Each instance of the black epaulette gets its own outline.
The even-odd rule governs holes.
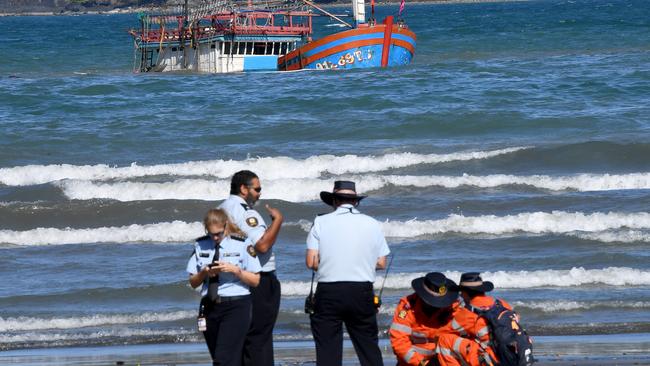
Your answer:
[[[321,213],[317,214],[317,216],[322,216],[327,214],[329,213]]]
[[[200,237],[195,240],[196,241],[198,242],[199,241],[205,240],[210,238],[210,236],[209,235],[205,235],[201,237]]]
[[[246,204],[241,204],[241,205],[245,210],[249,210],[251,208]]]
[[[244,242],[246,239],[245,237],[234,235],[230,235],[230,238],[235,240]]]

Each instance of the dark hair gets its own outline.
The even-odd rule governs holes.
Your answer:
[[[247,170],[243,170],[235,173],[231,179],[231,183],[230,194],[238,195],[240,192],[240,188],[242,184],[247,186],[251,185],[253,178],[258,178],[259,179],[257,175],[251,171]]]
[[[466,293],[469,298],[473,298],[479,295],[483,295],[485,293],[480,291],[479,291],[461,287],[460,290]]]

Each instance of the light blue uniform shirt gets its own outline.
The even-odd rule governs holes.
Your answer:
[[[238,266],[243,270],[255,273],[260,272],[261,266],[257,257],[251,256],[248,252],[247,247],[253,244],[247,239],[240,239],[232,237],[224,237],[220,243],[219,256],[219,261],[229,262]],[[187,263],[187,272],[192,275],[197,273],[205,266],[213,262],[214,256],[216,252],[213,239],[208,236],[204,236],[196,240],[195,247],[195,251]],[[219,281],[218,294],[223,297],[240,296],[250,294],[249,287],[238,279],[233,273],[219,273]],[[207,295],[208,289],[209,277],[205,278],[201,291],[202,296]]]
[[[312,228],[307,238],[307,249],[319,250],[318,282],[337,282],[342,281],[365,282],[374,282],[376,265],[379,258],[388,255],[390,252],[379,222],[369,216],[362,214],[350,204],[345,204],[338,207],[334,212],[316,217]]]
[[[225,210],[231,219],[240,229],[246,233],[247,237],[251,239],[253,246],[263,236],[267,228],[267,226],[259,213],[255,210],[249,207],[243,198],[237,195],[230,195],[229,198],[222,202],[218,207]],[[276,270],[275,262],[275,258],[272,247],[265,253],[257,253],[260,262],[262,266],[262,272],[270,272]]]

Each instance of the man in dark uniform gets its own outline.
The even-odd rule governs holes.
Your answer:
[[[265,207],[271,218],[271,225],[267,226],[260,214],[251,207],[260,199],[262,189],[258,176],[251,171],[243,170],[234,174],[231,181],[230,196],[218,207],[224,209],[236,225],[247,234],[248,238],[255,244],[254,248],[262,266],[260,284],[255,288],[251,288],[252,300],[252,318],[251,325],[245,340],[243,362],[244,366],[274,366],[272,331],[279,311],[280,299],[280,284],[275,274],[275,258],[272,249],[280,230],[283,219],[281,212],[267,204]]]
[[[333,212],[317,217],[307,239],[306,263],[308,268],[318,271],[318,283],[315,297],[314,312],[310,317],[312,331],[316,345],[317,365],[324,366],[341,365],[343,336],[341,323],[345,323],[361,365],[376,366],[384,365],[378,343],[378,329],[376,317],[376,309],[373,302],[373,283],[375,279],[375,270],[386,268],[386,257],[390,252],[382,232],[381,224],[372,218],[359,212],[356,207],[365,196],[357,195],[354,181],[335,181],[333,192],[321,192],[321,200],[334,208]]]

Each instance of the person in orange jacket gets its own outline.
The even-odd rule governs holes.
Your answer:
[[[489,327],[485,319],[479,316],[474,310],[487,310],[495,304],[495,299],[485,293],[493,290],[494,286],[492,282],[482,280],[478,272],[462,273],[458,288],[462,298],[464,311],[459,311],[454,319],[457,323],[463,325],[458,329],[459,335],[449,334],[439,340],[437,357],[440,365],[445,366],[454,366],[464,364],[473,366],[492,365],[497,364],[498,360],[492,347],[490,341]],[[507,302],[499,300],[506,309],[513,310]]]
[[[451,280],[446,278],[443,273],[433,272],[422,277],[414,279],[411,284],[415,292],[401,299],[395,311],[389,334],[392,348],[397,358],[399,366],[411,365],[415,366],[426,365],[434,358],[439,337],[444,333],[454,332],[451,320],[458,311],[463,309],[459,301],[457,285]]]

